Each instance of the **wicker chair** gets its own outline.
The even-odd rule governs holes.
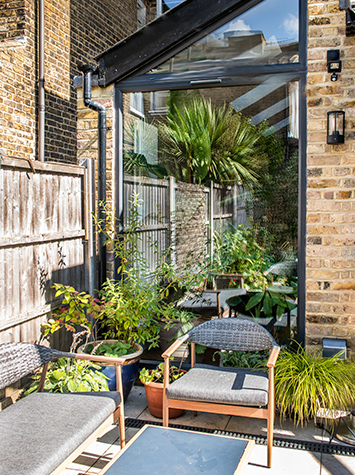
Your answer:
[[[251,321],[231,318],[225,318],[208,321],[198,326],[184,336],[174,342],[166,352],[162,355],[165,361],[165,371],[163,413],[163,426],[169,426],[169,408],[173,408],[265,419],[267,420],[267,465],[271,468],[275,403],[274,405],[274,368],[280,349],[268,331],[259,325]],[[267,363],[268,373],[238,368],[226,368],[199,364],[195,364],[194,347],[195,343],[216,349],[247,351],[270,350],[270,355]],[[191,344],[191,370],[170,385],[168,380],[169,368],[169,358],[181,344],[188,340]]]
[[[0,390],[7,387],[44,365],[38,390],[39,392],[33,393],[0,412],[0,461],[0,475],[16,474],[21,475],[32,473],[37,475],[58,474],[115,421],[119,418],[120,426],[121,447],[125,445],[125,440],[121,369],[124,359],[61,352],[38,345],[26,343],[8,343],[0,345]],[[112,363],[116,364],[117,380],[117,391],[77,393],[42,393],[48,363],[63,357],[94,361],[98,363]]]

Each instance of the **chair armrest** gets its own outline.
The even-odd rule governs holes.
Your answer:
[[[162,358],[166,359],[171,357],[170,356],[189,338],[189,334],[187,333],[179,338],[162,354]]]
[[[269,358],[267,362],[267,367],[269,368],[274,367],[280,351],[280,349],[279,347],[275,347],[271,350]]]
[[[120,365],[123,365],[125,361],[125,357],[108,357],[95,355],[85,354],[75,354],[74,358],[76,359],[83,360],[87,360],[99,363],[112,363]]]

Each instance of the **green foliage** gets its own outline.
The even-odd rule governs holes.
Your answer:
[[[73,287],[55,283],[50,287],[56,290],[55,297],[62,296],[62,307],[54,311],[53,312],[54,319],[50,319],[47,323],[42,324],[43,337],[47,337],[51,334],[64,327],[67,331],[76,332],[78,325],[84,327],[90,334],[100,313],[101,309],[98,300],[92,297],[91,295],[84,292],[77,292]]]
[[[140,381],[144,384],[148,384],[152,382],[157,383],[164,383],[164,363],[160,363],[154,370],[149,370],[145,368],[141,370],[139,375]],[[169,383],[171,383],[185,374],[185,372],[172,365],[169,365]]]
[[[132,345],[136,342],[143,344],[149,342],[151,346],[157,346],[159,337],[159,326],[157,320],[158,307],[161,299],[159,294],[153,287],[136,285],[136,281],[127,278],[124,282],[120,281],[116,282],[108,280],[104,283],[100,292],[100,296],[102,307],[101,319],[104,323],[104,327],[103,334],[105,338],[116,338]]]
[[[44,388],[44,392],[61,392],[59,393],[76,392],[108,391],[107,377],[99,371],[100,366],[91,362],[80,360],[72,360],[64,358],[60,358],[57,362],[50,365],[47,372]],[[40,378],[39,373],[33,376],[34,382],[25,393],[25,396],[37,390]]]
[[[260,158],[256,159],[255,148],[260,137],[260,133],[258,127],[253,126],[248,119],[242,117],[242,113],[236,113],[231,106],[214,107],[210,101],[201,97],[196,97],[182,104],[170,104],[169,112],[165,123],[160,123],[159,129],[163,146],[163,152],[175,165],[174,170],[168,170],[179,179],[189,183],[212,180],[216,182],[240,182],[246,186],[257,185]]]
[[[121,263],[117,280],[113,281],[107,280],[100,291],[101,312],[99,317],[102,324],[101,331],[105,338],[114,338],[132,344],[136,342],[143,344],[148,343],[150,348],[158,345],[160,328],[159,321],[165,322],[167,327],[173,325],[174,320],[182,318],[186,322],[192,315],[177,308],[177,302],[171,302],[170,296],[176,292],[179,296],[181,290],[186,291],[190,288],[200,285],[203,280],[203,273],[193,273],[189,272],[179,275],[175,271],[169,259],[170,250],[161,253],[155,243],[151,243],[152,251],[155,255],[156,266],[154,270],[151,269],[146,258],[141,250],[139,229],[140,217],[139,209],[141,202],[138,195],[133,193],[128,221],[124,233],[117,233],[118,226],[112,226],[116,221],[111,211],[105,206],[106,221],[97,223],[100,231],[105,233],[108,242],[112,247],[115,255]]]
[[[297,251],[298,215],[298,150],[295,144],[292,148],[292,143],[285,149],[280,139],[276,138],[275,134],[264,135],[259,143],[260,153],[267,153],[272,159],[268,161],[264,160],[259,175],[259,186],[252,191],[253,196],[248,205],[253,218],[254,222],[266,228],[269,234],[269,242],[274,254],[276,261],[285,260],[283,251],[286,247]],[[264,126],[266,132],[267,126],[266,122]]]
[[[214,242],[215,246],[214,257],[214,268],[216,273],[236,273],[244,275],[244,282],[247,288],[262,287],[264,280],[263,274],[272,262],[269,250],[259,245],[257,241],[258,235],[262,234],[262,230],[252,227],[245,228],[241,225],[231,231],[217,232],[214,235]]]
[[[288,350],[282,350],[275,366],[275,397],[282,419],[287,415],[292,416],[296,424],[302,424],[312,419],[316,420],[316,413],[318,408],[333,410],[354,407],[355,399],[355,362],[348,360],[344,360],[337,357],[325,358],[319,355],[309,353],[300,347],[296,351]]]
[[[115,342],[101,342],[97,344],[93,343],[86,344],[85,352],[89,354],[94,354],[99,356],[114,357],[120,357],[132,353],[132,347],[129,343],[125,343],[121,341]]]
[[[229,351],[221,350],[223,351],[218,351],[214,354],[219,354],[223,362],[223,367],[234,367],[245,368],[266,369],[266,364],[269,354],[268,350],[262,351],[247,352],[237,351]]]
[[[101,307],[99,301],[88,294],[84,292],[77,292],[73,287],[55,283],[51,288],[56,289],[55,297],[62,296],[62,307],[52,312],[52,317],[45,323],[41,324],[41,339],[49,338],[52,334],[62,328],[73,333],[73,338],[70,350],[73,352],[84,336],[86,343],[91,335],[96,336],[96,325],[101,312]]]
[[[253,316],[255,318],[275,316],[279,318],[288,310],[293,310],[297,306],[294,300],[297,294],[297,287],[293,287],[277,285],[274,285],[258,291],[248,291],[246,295],[238,296],[234,296],[227,300],[228,305],[232,306],[242,313]]]

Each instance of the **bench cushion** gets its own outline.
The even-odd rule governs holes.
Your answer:
[[[34,393],[17,402],[0,413],[0,475],[48,475],[55,469],[101,425],[115,410],[120,402],[120,394],[116,391],[97,393]]]
[[[233,405],[256,406],[266,406],[268,402],[268,374],[262,372],[239,368],[227,368],[198,364],[183,376],[172,383],[167,389],[167,394],[170,399],[188,400]]]

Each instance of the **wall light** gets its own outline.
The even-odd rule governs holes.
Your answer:
[[[345,123],[345,111],[328,111],[327,114],[327,144],[337,144],[344,143]]]
[[[340,58],[340,51],[338,50],[328,50],[327,53],[327,60],[328,72],[331,73],[331,80],[335,82],[338,78],[338,77],[337,73],[341,72],[342,64]]]

